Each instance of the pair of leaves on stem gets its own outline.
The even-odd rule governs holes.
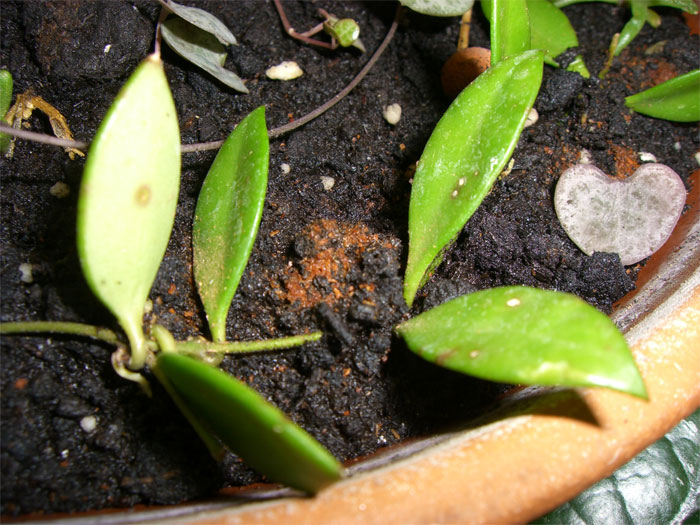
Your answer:
[[[78,202],[77,239],[80,262],[90,288],[115,316],[129,338],[131,353],[128,368],[119,373],[127,375],[143,368],[153,344],[145,338],[142,323],[144,306],[169,240],[176,210],[180,172],[180,139],[175,108],[159,56],[153,54],[139,65],[117,97],[98,130],[89,150]],[[161,352],[151,364],[153,371],[214,454],[220,449],[219,440],[269,477],[308,492],[315,492],[342,475],[342,466],[317,442],[254,391],[218,369],[180,353],[191,353],[187,342],[177,344],[163,327],[151,327]],[[218,342],[224,341],[226,314],[253,245],[260,220],[266,190],[269,148],[263,107],[247,116],[224,143],[203,185],[197,207],[193,236],[195,272],[214,338]]]
[[[161,33],[165,42],[180,56],[203,69],[226,85],[240,92],[247,93],[249,92],[239,76],[223,67],[227,57],[225,46],[237,44],[236,38],[220,20],[202,9],[180,5],[172,0],[161,0],[162,7],[176,15],[166,19],[161,25]]]

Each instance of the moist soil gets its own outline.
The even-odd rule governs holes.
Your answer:
[[[294,350],[226,358],[221,366],[272,401],[344,462],[399,442],[469,421],[495,401],[506,386],[468,378],[424,362],[407,350],[391,331],[398,322],[460,294],[497,285],[521,284],[573,292],[605,312],[633,286],[639,266],[623,267],[615,254],[583,255],[568,238],[554,215],[552,193],[559,174],[586,154],[604,172],[623,178],[640,165],[639,152],[649,152],[679,173],[688,187],[698,147],[697,126],[671,123],[634,114],[624,107],[624,97],[698,67],[698,36],[691,36],[680,11],[663,8],[660,28],[645,27],[603,80],[595,78],[604,65],[608,43],[631,15],[626,8],[594,3],[564,9],[580,37],[580,49],[594,79],[547,67],[537,105],[540,120],[521,135],[510,172],[501,176],[409,311],[402,297],[402,278],[407,252],[407,213],[412,170],[436,122],[449,104],[440,87],[440,67],[455,50],[460,20],[405,13],[391,45],[361,84],[332,110],[298,130],[271,141],[268,193],[258,239],[228,316],[229,339],[250,340],[323,330],[323,340]],[[79,338],[7,336],[2,338],[2,516],[65,512],[149,504],[174,504],[263,479],[232,454],[217,464],[155,380],[152,400],[112,371],[110,346]],[[394,16],[394,3],[284,2],[292,25],[302,31],[320,22],[317,7],[359,21],[367,55],[352,49],[324,50],[286,37],[272,2],[197,3],[224,21],[241,43],[230,50],[226,65],[246,79],[250,94],[238,94],[164,48],[162,57],[177,107],[184,144],[222,139],[250,111],[263,104],[270,129],[301,117],[343,89],[383,39]],[[0,66],[13,72],[16,94],[31,90],[60,109],[78,139],[89,140],[129,73],[152,48],[159,4],[145,1],[43,2],[2,2]],[[60,148],[17,140],[13,159],[1,158],[1,321],[34,320],[77,321],[119,329],[113,318],[93,296],[82,278],[75,248],[76,201],[84,158],[72,159]],[[179,338],[208,335],[203,309],[194,291],[190,230],[197,194],[215,153],[184,154],[179,205],[171,239],[151,294],[153,308],[146,321],[162,323]],[[294,59],[306,73],[288,83],[267,79],[265,68]],[[477,8],[471,32],[471,44],[488,48],[487,25]],[[400,103],[402,118],[394,127],[382,119],[383,106]],[[51,133],[49,120],[37,112],[28,120],[32,130]],[[68,196],[55,196],[58,182],[69,188]],[[19,270],[23,263],[31,264],[31,280]],[[84,428],[91,415],[96,426]]]

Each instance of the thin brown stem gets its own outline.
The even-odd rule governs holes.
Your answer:
[[[88,151],[89,143],[85,142],[59,138],[52,135],[44,134],[21,129],[14,128],[5,123],[0,121],[0,132],[22,139],[56,146],[73,148],[84,151]]]
[[[470,29],[472,16],[472,10],[471,8],[464,13],[461,19],[459,35],[457,49],[460,50],[468,48],[469,46]]]
[[[297,32],[291,25],[285,13],[280,0],[274,0],[274,3],[277,10],[286,33],[293,38],[297,39],[305,43],[329,49],[334,49],[333,44],[310,38],[309,33],[316,34],[321,30],[313,32],[317,26],[309,31],[302,33]],[[320,28],[322,29],[322,24],[320,24]]]

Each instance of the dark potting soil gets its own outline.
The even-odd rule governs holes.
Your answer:
[[[636,116],[624,107],[624,97],[698,67],[698,36],[690,36],[679,11],[660,9],[664,21],[657,30],[647,25],[602,81],[546,67],[543,87],[536,103],[540,120],[521,135],[510,172],[501,176],[409,313],[402,298],[401,281],[407,250],[407,217],[411,169],[448,102],[440,88],[440,67],[455,49],[459,19],[435,19],[407,12],[391,45],[363,82],[334,109],[298,130],[271,142],[268,196],[255,248],[227,319],[229,339],[248,340],[324,330],[322,341],[297,349],[225,359],[222,367],[255,388],[321,441],[338,458],[345,461],[476,416],[503,391],[503,386],[458,375],[420,361],[391,334],[397,322],[462,293],[505,284],[522,284],[573,292],[605,312],[633,286],[638,267],[622,267],[614,254],[583,255],[568,238],[553,213],[552,190],[560,173],[579,159],[583,151],[606,173],[629,176],[640,163],[638,152],[650,152],[685,179],[696,169],[697,127]],[[75,337],[2,337],[1,494],[3,516],[179,502],[212,494],[221,488],[262,480],[233,455],[217,465],[155,380],[152,400],[112,371],[109,346]],[[89,140],[129,73],[152,48],[158,3],[138,1],[0,2],[0,66],[13,72],[16,94],[31,89],[62,111],[77,138]],[[114,320],[90,293],[81,275],[75,249],[74,222],[83,159],[71,160],[62,149],[18,140],[13,159],[0,158],[1,202],[0,249],[1,321],[53,320],[86,322],[119,330]],[[237,94],[164,48],[163,59],[178,110],[183,143],[222,139],[251,110],[265,104],[269,128],[290,122],[323,103],[345,86],[369,57],[353,50],[330,51],[308,46],[285,36],[271,1],[197,3],[223,20],[241,43],[231,48],[226,66],[246,77],[250,95]],[[192,278],[190,230],[197,193],[215,153],[184,154],[180,202],[171,241],[151,294],[153,308],[147,320],[160,322],[181,338],[208,334]],[[286,2],[292,26],[303,30],[319,22],[317,7],[358,20],[368,55],[380,44],[394,16],[394,3]],[[630,16],[627,8],[587,3],[565,9],[580,38],[580,50],[594,77],[603,67],[609,41]],[[265,68],[294,59],[306,73],[289,83],[266,79]],[[487,26],[477,8],[471,34],[471,44],[488,47]],[[382,118],[383,106],[400,103],[402,119],[393,127]],[[37,113],[29,121],[32,130],[50,133],[49,120]],[[59,181],[69,186],[70,194],[60,199],[49,191]],[[20,264],[31,264],[31,281],[21,279]]]

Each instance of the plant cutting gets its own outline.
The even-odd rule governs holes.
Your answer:
[[[118,345],[112,357],[113,368],[120,376],[139,383],[150,396],[150,386],[141,372],[148,365],[216,458],[220,460],[223,444],[250,460],[252,465],[271,477],[312,494],[342,475],[341,465],[322,446],[251,389],[202,360],[218,364],[225,353],[285,347],[318,339],[319,333],[266,342],[226,344],[225,319],[257,232],[267,183],[268,143],[263,107],[255,111],[240,124],[223,145],[203,185],[196,213],[193,236],[195,274],[215,343],[196,341],[177,342],[162,325],[151,326],[152,338],[147,337],[143,329],[143,314],[148,296],[165,251],[175,215],[180,173],[179,133],[174,104],[158,54],[148,56],[132,74],[105,117],[91,145],[81,185],[77,221],[78,251],[83,272],[91,289],[117,319],[129,340],[128,352],[113,333],[94,327],[83,327],[70,323],[0,323],[0,333],[23,333],[40,331],[85,335]]]

